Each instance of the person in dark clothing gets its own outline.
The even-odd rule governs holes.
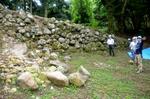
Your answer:
[[[109,49],[109,55],[111,56],[115,56],[114,49],[114,44],[115,44],[114,40],[111,35],[109,35],[107,40],[107,44]]]
[[[141,51],[141,43],[142,43],[140,39],[139,38],[136,45],[135,56],[135,63],[138,67],[138,69],[137,73],[141,73],[143,70],[142,58]]]
[[[141,57],[143,57],[142,54],[143,47],[144,41],[146,38],[144,36],[143,38],[140,36],[138,36],[138,41],[140,42],[139,51],[141,55]]]

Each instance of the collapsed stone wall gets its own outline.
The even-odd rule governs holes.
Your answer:
[[[22,11],[13,11],[6,9],[2,6],[0,8],[0,28],[1,32],[6,33],[9,35],[19,39],[22,41],[28,42],[27,43],[28,47],[34,48],[42,48],[40,49],[46,48],[44,47],[50,48],[53,50],[60,50],[62,51],[73,48],[78,49],[83,49],[87,51],[96,50],[105,50],[106,47],[105,46],[104,42],[106,38],[106,35],[104,34],[89,28],[82,25],[73,23],[69,21],[59,21],[54,18],[43,18],[38,16],[34,16],[29,13],[26,13]],[[122,44],[121,42],[120,46]]]

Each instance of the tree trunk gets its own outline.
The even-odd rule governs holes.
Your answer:
[[[48,14],[48,0],[44,0],[44,17],[47,18]]]
[[[23,5],[24,7],[23,6],[25,13],[26,11],[26,0],[23,0]]]
[[[30,0],[30,12],[32,15],[32,0]]]

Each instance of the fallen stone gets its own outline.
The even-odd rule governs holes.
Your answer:
[[[58,55],[57,54],[53,52],[53,53],[50,54],[50,59],[56,60],[57,58],[58,60]]]
[[[51,32],[48,28],[44,28],[43,31],[44,34],[51,34]]]
[[[68,86],[69,85],[69,81],[67,77],[59,71],[54,71],[56,72],[48,72],[47,75],[48,79],[54,84],[58,86]]]
[[[64,59],[65,62],[67,62],[71,60],[71,57],[69,56],[65,56]]]
[[[89,78],[91,74],[82,66],[81,65],[79,69],[79,73],[81,73],[83,75],[89,76]]]
[[[32,78],[32,74],[28,72],[25,72],[21,74],[20,75],[17,80],[20,87],[21,86],[23,88],[32,88],[30,89],[34,90],[38,88],[38,86],[33,77]]]
[[[24,22],[28,24],[32,23],[30,22],[32,21],[28,18],[26,18]]]
[[[64,43],[65,41],[65,39],[61,37],[62,38],[60,38],[57,40],[61,43]]]
[[[79,87],[83,86],[87,80],[89,78],[86,76],[84,76],[78,72],[70,74],[68,78],[70,83],[75,85]]]
[[[57,67],[58,69],[58,67],[61,68],[63,67],[63,71],[66,72],[68,71],[70,67],[66,64],[58,60],[52,60],[51,59],[50,64]]]

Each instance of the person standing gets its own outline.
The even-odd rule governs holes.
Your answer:
[[[137,74],[138,73],[144,72],[143,71],[143,67],[142,60],[142,56],[141,53],[142,55],[141,50],[142,52],[141,48],[141,44],[142,42],[140,37],[139,37],[136,45],[135,56],[135,63],[138,68]]]
[[[114,40],[111,35],[109,35],[107,41],[107,43],[109,51],[109,55],[111,56],[115,56],[114,49],[114,44],[115,44]]]
[[[140,42],[140,46],[139,50],[142,58],[143,58],[142,53],[144,42],[146,39],[146,37],[141,38],[143,37],[142,36],[138,36],[138,41]]]
[[[137,37],[133,37],[131,42],[129,46],[131,51],[132,57],[131,57],[134,62],[135,56],[136,47],[137,41]]]

